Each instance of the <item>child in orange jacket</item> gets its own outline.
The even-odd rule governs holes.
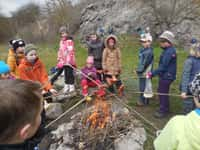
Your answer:
[[[37,55],[37,47],[32,44],[28,44],[25,48],[25,59],[22,60],[21,65],[20,63],[18,70],[19,68],[19,75],[20,79],[26,80],[30,80],[35,81],[41,83],[43,88],[43,92],[41,93],[45,94],[49,92],[53,94],[55,94],[58,92],[54,89],[53,89],[51,84],[50,83],[48,79],[48,75],[47,73],[44,65],[40,60]]]

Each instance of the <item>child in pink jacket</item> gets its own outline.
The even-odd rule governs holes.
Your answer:
[[[86,97],[87,95],[88,97],[88,88],[93,87],[98,87],[98,90],[96,92],[97,96],[101,97],[105,95],[105,91],[103,86],[101,82],[98,78],[97,75],[97,71],[95,67],[94,66],[94,60],[93,56],[88,56],[86,63],[86,66],[81,70],[82,74],[81,81],[82,91],[82,95]]]
[[[51,79],[51,80],[52,85],[62,73],[64,71],[65,84],[63,92],[66,93],[71,93],[75,91],[75,88],[74,83],[75,79],[72,66],[76,66],[75,55],[75,51],[74,44],[73,40],[68,37],[68,35],[67,28],[64,26],[60,28],[60,29],[61,38],[60,45],[58,53],[58,63],[57,65],[58,71],[55,76]]]

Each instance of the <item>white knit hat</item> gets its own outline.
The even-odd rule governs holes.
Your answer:
[[[141,34],[141,36],[140,41],[145,42],[145,41],[149,41],[152,42],[153,40],[153,39],[150,33],[143,33],[145,34]]]
[[[174,44],[175,42],[175,35],[170,31],[164,31],[160,36],[159,38],[161,39],[165,39],[169,41],[170,43]]]

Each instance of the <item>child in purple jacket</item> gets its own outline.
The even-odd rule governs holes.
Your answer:
[[[86,97],[87,95],[88,97],[88,88],[91,87],[97,87],[98,85],[99,89],[97,92],[97,95],[100,96],[106,95],[105,94],[105,92],[101,85],[101,83],[97,76],[97,71],[95,67],[94,66],[94,60],[93,56],[88,56],[86,63],[86,66],[81,70],[82,74],[81,81],[82,91],[82,95]]]

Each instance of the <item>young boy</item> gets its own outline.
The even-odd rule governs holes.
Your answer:
[[[34,138],[36,134],[39,130],[41,123],[41,114],[43,106],[41,105],[43,104],[41,92],[41,87],[39,84],[29,81],[17,80],[0,80],[0,117],[1,121],[0,128],[0,149],[3,150],[38,150],[38,141]]]
[[[109,87],[110,92],[114,92],[114,89],[113,84],[117,84],[116,85],[118,92],[119,96],[122,96],[124,87],[121,80],[120,81],[121,67],[121,54],[120,50],[117,46],[117,37],[113,35],[111,35],[107,37],[105,41],[105,45],[106,47],[103,52],[103,59],[102,64],[105,75],[105,79]]]
[[[139,88],[142,93],[140,96],[139,102],[138,100],[136,105],[141,106],[149,104],[149,99],[145,98],[143,92],[145,91],[146,83],[146,77],[145,77],[147,72],[152,71],[153,67],[153,57],[154,59],[153,52],[153,48],[151,47],[152,39],[152,35],[151,37],[150,33],[146,33],[141,35],[141,39],[140,40],[142,47],[139,51],[139,61],[138,66],[136,71],[138,75],[139,79]]]
[[[199,128],[200,120],[200,74],[198,74],[193,81],[190,86],[190,90],[192,94],[194,97],[194,102],[197,108],[193,111],[187,115],[185,116],[182,115],[176,116],[170,120],[161,132],[161,134],[155,139],[154,144],[155,150],[199,150],[200,146],[200,126]]]
[[[157,69],[151,72],[147,73],[147,78],[150,78],[158,75],[159,77],[159,82],[158,93],[162,93],[163,94],[159,95],[160,104],[160,108],[158,112],[156,112],[154,116],[157,118],[162,118],[166,116],[169,112],[169,96],[167,95],[161,95],[164,94],[169,94],[170,86],[175,79],[176,79],[177,61],[177,57],[176,50],[173,45],[175,41],[175,37],[173,33],[169,31],[165,31],[159,38],[160,38],[160,45],[163,50],[163,51],[160,57],[159,66]]]
[[[0,80],[11,79],[15,79],[14,76],[13,77],[10,73],[10,68],[4,61],[0,61]]]
[[[20,63],[18,70],[19,68],[19,75],[20,79],[27,80],[29,80],[41,83],[43,87],[43,91],[42,92],[44,95],[50,92],[52,94],[56,94],[57,92],[57,91],[53,89],[51,84],[50,83],[48,79],[48,75],[45,68],[44,64],[42,63],[38,57],[37,52],[37,48],[36,46],[32,44],[28,44],[25,48],[25,59],[23,59],[21,65]]]
[[[183,110],[184,114],[187,114],[192,111],[195,107],[195,105],[193,99],[187,96],[191,96],[191,93],[189,89],[189,85],[193,80],[196,74],[200,72],[200,44],[198,43],[194,43],[196,44],[192,44],[191,48],[189,53],[190,53],[188,57],[185,62],[183,70],[181,85],[180,87],[181,91],[181,96],[183,100]]]
[[[103,81],[103,74],[102,61],[102,57],[104,48],[104,44],[102,40],[98,37],[96,33],[94,33],[90,35],[90,41],[87,43],[88,47],[88,56],[93,56],[94,58],[94,66],[97,70],[97,75],[99,80],[102,81]]]
[[[100,81],[97,77],[97,73],[96,68],[92,65],[94,65],[94,60],[93,56],[88,56],[86,63],[86,66],[81,70],[83,74],[82,75],[81,81],[82,91],[83,96],[88,96],[88,88],[91,87],[97,87],[98,85],[99,89],[97,92],[97,96],[103,96],[105,95],[105,91],[104,90],[101,86],[101,82]],[[92,80],[88,79],[91,78]],[[88,77],[90,78],[87,78]]]
[[[9,42],[12,47],[13,48],[9,49],[9,50],[7,61],[8,66],[9,64],[11,74],[17,78],[19,77],[18,68],[19,64],[20,64],[22,59],[24,59],[24,52],[25,42],[21,39],[17,39],[19,40],[13,40],[9,41]]]

